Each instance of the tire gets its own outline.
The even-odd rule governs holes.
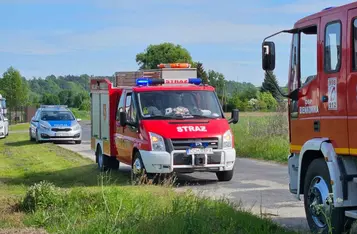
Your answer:
[[[76,139],[75,144],[81,144],[81,140],[77,140]]]
[[[109,170],[110,169],[108,165],[108,156],[107,156],[103,154],[101,149],[98,147],[96,155],[97,159],[98,167],[99,171],[104,172]]]
[[[42,141],[38,139],[38,133],[36,129],[36,139],[35,137],[36,143],[42,143]]]
[[[304,181],[304,205],[307,221],[311,231],[314,233],[330,233],[329,228],[324,217],[322,213],[319,214],[313,206],[310,208],[312,202],[316,202],[319,204],[324,204],[327,211],[325,214],[329,217],[332,228],[332,233],[336,234],[344,231],[345,222],[344,212],[344,208],[334,208],[328,204],[321,202],[327,199],[329,193],[332,193],[332,187],[330,183],[330,177],[328,168],[326,163],[323,158],[319,158],[312,161],[308,168]],[[330,215],[328,214],[330,209]]]
[[[134,155],[132,163],[131,175],[131,179],[134,184],[138,180],[143,181],[141,182],[146,182],[146,179],[153,179],[155,184],[157,178],[156,174],[148,173],[146,171],[141,157],[140,152],[136,152]]]
[[[136,152],[134,155],[132,162],[131,173],[131,178],[132,182],[136,182],[139,178],[145,175],[145,168],[139,152]]]
[[[35,140],[32,136],[31,134],[31,130],[29,130],[29,135],[30,141],[34,141]]]
[[[217,179],[220,181],[230,181],[232,178],[234,174],[234,170],[233,169],[229,171],[222,171],[216,172]]]

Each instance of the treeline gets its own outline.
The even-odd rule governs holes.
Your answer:
[[[44,79],[40,78],[35,78],[27,80],[28,86],[30,90],[29,97],[29,101],[31,105],[37,106],[41,104],[67,105],[68,107],[77,108],[80,110],[90,110],[89,82],[90,76],[85,74],[80,76],[74,76],[70,75],[66,76],[59,76],[57,77],[53,75],[48,76]]]
[[[210,69],[206,70],[201,62],[195,62],[188,51],[181,46],[170,43],[162,43],[157,45],[149,45],[144,52],[137,54],[136,59],[140,69],[157,69],[157,64],[162,63],[171,63],[186,62],[191,64],[197,68],[198,77],[202,78],[204,82],[214,86],[225,111],[229,111],[234,108],[238,108],[241,111],[274,111],[280,106],[285,106],[284,101],[281,97],[276,87],[277,83],[275,75],[271,73],[272,79],[265,77],[261,87],[257,87],[250,83],[245,82],[241,83],[225,79],[223,74]],[[20,72],[11,66],[3,75],[0,79],[0,93],[7,99],[9,108],[14,108],[27,105],[38,106],[41,104],[59,104],[64,105],[81,110],[90,110],[89,82],[90,76],[86,74],[78,76],[69,75],[65,76],[58,76],[50,75],[44,78],[37,78],[27,79],[21,76]]]

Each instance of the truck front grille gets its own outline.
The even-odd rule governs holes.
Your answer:
[[[192,139],[171,139],[171,140],[173,147],[174,150],[185,150],[192,147],[191,145],[197,143],[204,143],[209,145],[207,146],[214,149],[218,149],[219,138],[194,138]]]

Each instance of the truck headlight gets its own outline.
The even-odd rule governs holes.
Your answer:
[[[46,125],[41,123],[40,126],[42,128],[48,130],[50,129],[50,127]]]
[[[157,134],[149,132],[150,139],[152,151],[166,151],[166,149],[163,137]]]
[[[223,148],[232,148],[233,144],[233,141],[232,134],[231,130],[226,131],[223,135]]]

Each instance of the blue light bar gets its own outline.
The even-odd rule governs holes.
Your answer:
[[[202,83],[202,79],[200,78],[189,78],[188,81],[191,85],[192,84],[198,85]]]
[[[136,85],[139,86],[147,86],[151,84],[152,82],[152,80],[148,78],[139,78],[137,79],[136,80]]]
[[[139,78],[137,79],[136,80],[136,86],[148,86],[153,85],[164,84],[165,82],[165,80],[164,79],[160,79],[154,78],[156,79],[148,78]],[[202,79],[200,78],[189,78],[188,77],[186,85],[187,83],[191,84],[200,85],[202,83]],[[177,80],[181,80],[183,79],[179,79]],[[172,80],[170,79],[169,79],[170,81]],[[175,80],[174,78],[173,81]],[[177,84],[179,84],[178,82]]]

